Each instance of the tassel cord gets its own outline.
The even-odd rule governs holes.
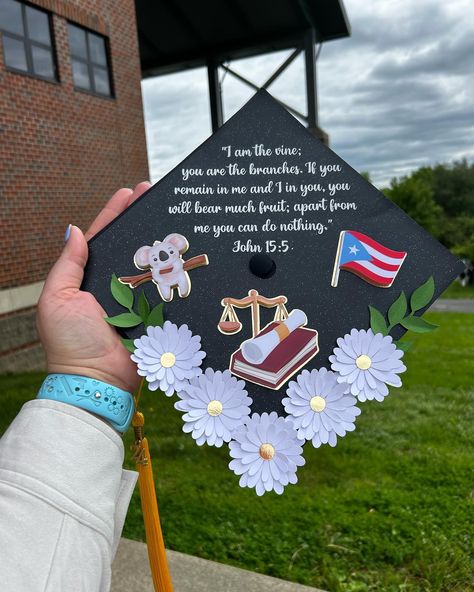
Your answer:
[[[134,443],[132,447],[134,460],[139,474],[139,486],[142,510],[144,521],[149,562],[155,592],[174,592],[168,566],[163,536],[160,521],[151,460],[148,441],[144,434],[144,415],[137,410],[143,387],[144,380],[142,379],[135,398],[135,413],[132,420],[135,437]]]

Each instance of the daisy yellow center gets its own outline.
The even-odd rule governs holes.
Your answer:
[[[310,401],[310,405],[311,409],[315,412],[320,412],[324,410],[326,406],[326,402],[324,398],[318,395],[319,396],[313,396]]]
[[[166,352],[161,355],[161,356],[160,360],[161,364],[164,368],[169,368],[175,365],[176,359],[175,355],[171,352]]]
[[[223,407],[221,402],[217,400],[213,400],[208,403],[207,410],[208,414],[214,417],[218,416],[222,413]]]
[[[372,364],[372,362],[371,358],[367,355],[363,354],[363,355],[358,356],[356,360],[356,365],[359,369],[364,370],[366,370],[370,368]]]
[[[260,446],[259,452],[260,456],[263,460],[270,460],[274,457],[276,452],[274,447],[269,443],[265,443]]]

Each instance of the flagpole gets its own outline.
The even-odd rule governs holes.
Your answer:
[[[337,287],[338,283],[340,268],[339,262],[340,264],[341,249],[343,241],[343,237],[346,231],[341,231],[339,237],[338,246],[337,248],[335,260],[331,284],[332,287]]]

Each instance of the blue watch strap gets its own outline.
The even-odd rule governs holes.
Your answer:
[[[95,379],[77,375],[67,374],[50,374],[45,379],[36,398],[54,400],[70,404],[93,413],[107,420],[117,431],[122,432],[127,430],[131,422],[134,411],[134,400],[131,394],[119,388]]]

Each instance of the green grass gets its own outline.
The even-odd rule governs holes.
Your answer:
[[[440,297],[448,299],[474,299],[474,284],[470,284],[466,287],[462,287],[460,283],[456,281],[450,285]]]
[[[406,355],[407,367],[403,389],[394,389],[384,403],[365,403],[355,431],[343,438],[335,449],[305,447],[306,466],[299,469],[299,484],[288,487],[282,497],[272,494],[259,498],[251,491],[238,488],[238,479],[226,468],[229,460],[226,449],[199,448],[181,429],[180,414],[173,409],[173,401],[156,394],[144,393],[144,410],[152,452],[162,524],[168,548],[337,592],[432,592],[473,590],[474,490],[474,364],[474,315],[447,313],[426,314],[427,319],[442,326],[435,334],[414,336],[414,349]],[[41,380],[40,374],[2,377],[3,413],[0,428],[4,430],[22,403],[31,397]],[[144,539],[138,496],[135,492],[123,534],[129,538]],[[132,438],[127,434],[127,449]]]

